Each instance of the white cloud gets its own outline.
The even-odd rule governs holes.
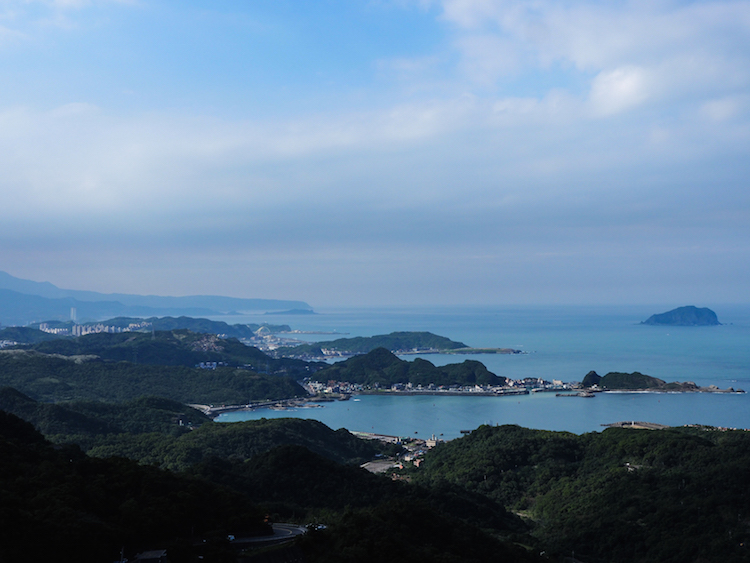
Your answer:
[[[608,3],[580,2],[570,4],[543,0],[524,2],[512,0],[443,0],[443,19],[454,25],[455,44],[470,79],[480,84],[489,80],[508,88],[514,87],[508,75],[519,66],[527,72],[534,69],[541,74],[558,67],[583,79],[591,79],[591,99],[600,114],[612,114],[647,102],[656,103],[687,98],[720,97],[738,88],[747,89],[750,81],[750,2],[733,0],[684,4],[665,1]],[[556,86],[567,87],[563,81]]]
[[[509,272],[527,256],[538,256],[540,273],[555,255],[586,256],[592,239],[604,258],[613,245],[637,261],[655,232],[676,248],[704,240],[722,243],[732,238],[723,231],[747,232],[746,155],[750,146],[747,93],[750,80],[748,2],[674,3],[582,3],[444,0],[442,15],[444,42],[425,52],[417,47],[402,57],[374,58],[375,80],[354,85],[359,105],[347,105],[347,93],[332,92],[322,112],[302,76],[288,89],[300,91],[272,108],[276,117],[257,118],[266,108],[211,111],[205,100],[221,105],[222,93],[189,92],[173,106],[152,92],[121,111],[104,93],[89,103],[84,91],[75,104],[50,96],[57,108],[0,107],[0,232],[18,256],[38,242],[51,257],[76,240],[80,261],[98,245],[133,246],[132,265],[140,261],[135,247],[148,239],[191,272],[214,256],[222,268],[237,263],[237,251],[264,267],[270,284],[307,277],[308,267],[318,265],[321,281],[345,273],[347,260],[366,261],[381,281],[402,279],[386,268],[388,260],[403,260],[405,275],[421,279],[408,254],[426,257],[437,280],[447,268],[481,281],[482,267],[462,259],[444,262],[443,256],[503,256]],[[97,5],[93,2],[44,3],[48,13],[74,14]],[[137,70],[127,69],[136,84],[119,75],[109,92],[139,87]],[[352,60],[345,60],[337,78],[345,91]],[[213,71],[196,66],[197,81],[211,82]],[[232,83],[248,92],[262,84],[238,79]],[[556,275],[571,275],[561,259]],[[669,222],[681,224],[673,232],[663,227]],[[286,262],[283,277],[273,273]]]
[[[646,72],[641,68],[631,66],[618,68],[614,70],[599,73],[593,81],[590,96],[590,100],[593,110],[596,115],[606,116],[622,112],[637,106],[646,101],[649,96],[649,80]]]

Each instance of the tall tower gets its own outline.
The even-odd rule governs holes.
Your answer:
[[[77,312],[75,307],[71,307],[70,314],[71,321],[72,321],[75,323],[77,320]]]

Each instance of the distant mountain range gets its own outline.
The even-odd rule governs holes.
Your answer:
[[[4,325],[25,325],[30,323],[51,320],[70,320],[72,308],[76,308],[77,319],[92,321],[121,316],[138,317],[167,316],[212,316],[233,313],[262,313],[294,310],[312,311],[311,306],[304,301],[262,299],[247,299],[206,295],[178,297],[124,294],[106,294],[88,291],[61,289],[48,282],[38,282],[17,278],[0,270],[0,323]]]

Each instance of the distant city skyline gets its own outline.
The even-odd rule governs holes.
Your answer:
[[[197,3],[138,0],[8,0],[0,8],[0,269],[14,276],[78,290],[149,295],[210,295],[307,301],[312,307],[453,304],[714,304],[750,302],[750,1],[577,2],[474,0],[338,0],[322,3],[282,1]]]

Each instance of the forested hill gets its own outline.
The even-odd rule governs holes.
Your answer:
[[[70,402],[52,403],[37,401],[13,388],[0,388],[0,409],[18,416],[31,423],[48,438],[61,442],[74,442],[87,449],[95,442],[94,437],[110,437],[118,434],[129,433],[134,434],[159,432],[175,437],[205,423],[210,423],[211,419],[199,411],[177,401],[154,397],[143,397],[118,403],[79,400]]]
[[[244,404],[251,400],[278,399],[306,395],[305,390],[290,377],[255,373],[251,370],[232,367],[218,367],[214,369],[203,369],[181,366],[145,365],[128,362],[105,362],[93,356],[73,356],[47,355],[25,350],[0,350],[0,386],[12,387],[37,400],[52,402],[80,399],[114,402],[135,399],[141,396],[154,395],[185,403]]]
[[[302,446],[339,463],[361,463],[384,451],[380,442],[360,440],[343,428],[335,431],[317,421],[292,418],[286,419],[265,419],[232,424],[215,423],[200,412],[179,402],[155,397],[144,397],[119,403],[108,403],[89,401],[75,401],[52,404],[36,401],[12,388],[0,388],[0,409],[18,416],[31,423],[57,444],[75,442],[87,452],[98,457],[123,456],[174,470],[186,470],[193,464],[215,457],[247,460],[278,446],[292,444]]]
[[[534,535],[549,554],[560,557],[574,552],[577,560],[590,562],[630,563],[634,561],[665,562],[738,562],[750,559],[750,492],[746,484],[750,478],[750,432],[695,428],[656,430],[611,429],[579,436],[570,433],[533,430],[513,426],[481,427],[467,436],[442,444],[427,453],[422,467],[413,474],[414,481],[428,486],[447,481],[492,498],[510,509],[525,511],[536,524]]]
[[[120,560],[121,549],[130,557],[146,549],[174,547],[176,557],[179,544],[189,546],[194,538],[210,538],[218,531],[247,535],[267,534],[268,526],[263,521],[264,513],[239,491],[232,491],[202,479],[161,470],[122,458],[96,459],[85,456],[76,446],[53,447],[27,423],[10,414],[0,411],[0,523],[0,561],[75,561],[83,563]],[[218,546],[206,545],[204,554],[214,561],[226,561],[227,553]]]
[[[44,332],[35,328],[27,327],[7,327],[0,330],[0,341],[7,341],[22,344],[33,344],[45,341],[54,340],[59,340],[63,337],[57,335]]]
[[[243,366],[258,372],[284,374],[301,377],[323,365],[287,358],[272,358],[255,347],[247,346],[235,339],[223,339],[213,334],[203,334],[181,329],[149,333],[131,332],[114,334],[106,333],[89,334],[75,339],[57,339],[47,340],[22,348],[48,354],[57,354],[67,356],[85,355],[96,356],[106,361],[127,361],[135,364],[179,366],[193,367],[202,362],[220,362],[232,366]]]
[[[319,357],[324,355],[322,349],[342,355],[350,355],[365,354],[381,347],[395,353],[407,353],[416,350],[446,351],[467,348],[464,343],[453,341],[445,337],[428,332],[394,332],[389,334],[366,337],[343,338],[330,341],[302,345],[294,347],[283,347],[276,350],[277,355],[300,357],[310,356]]]
[[[252,555],[251,561],[305,561],[309,563],[376,563],[384,560],[437,561],[444,563],[478,563],[486,561],[542,562],[532,549],[524,548],[526,525],[491,500],[447,484],[429,489],[371,474],[357,467],[339,464],[296,444],[267,448],[285,434],[282,421],[256,421],[270,430],[256,429],[251,425],[212,425],[225,437],[228,448],[248,447],[247,438],[260,437],[258,450],[248,459],[216,447],[221,440],[199,441],[203,429],[182,435],[197,442],[181,460],[190,463],[191,455],[200,460],[184,472],[168,472],[121,457],[99,458],[87,457],[75,446],[51,446],[29,424],[0,411],[0,517],[0,558],[4,561],[79,561],[83,563],[119,560],[121,554],[130,559],[141,551],[166,548],[169,561],[237,562],[238,554],[229,543],[229,536],[247,537],[267,530],[262,514],[276,521],[325,522],[327,529],[308,533],[293,547]],[[315,438],[317,432],[299,429],[299,436]],[[340,435],[324,427],[323,434]],[[313,421],[297,421],[298,427]]]
[[[366,354],[350,358],[344,361],[335,363],[315,373],[312,378],[318,381],[334,380],[373,386],[390,386],[396,383],[408,383],[425,386],[432,384],[438,386],[463,385],[503,385],[506,378],[498,376],[487,370],[483,364],[477,361],[467,360],[462,363],[437,367],[427,360],[417,358],[412,361],[402,360],[384,348],[378,348]]]

